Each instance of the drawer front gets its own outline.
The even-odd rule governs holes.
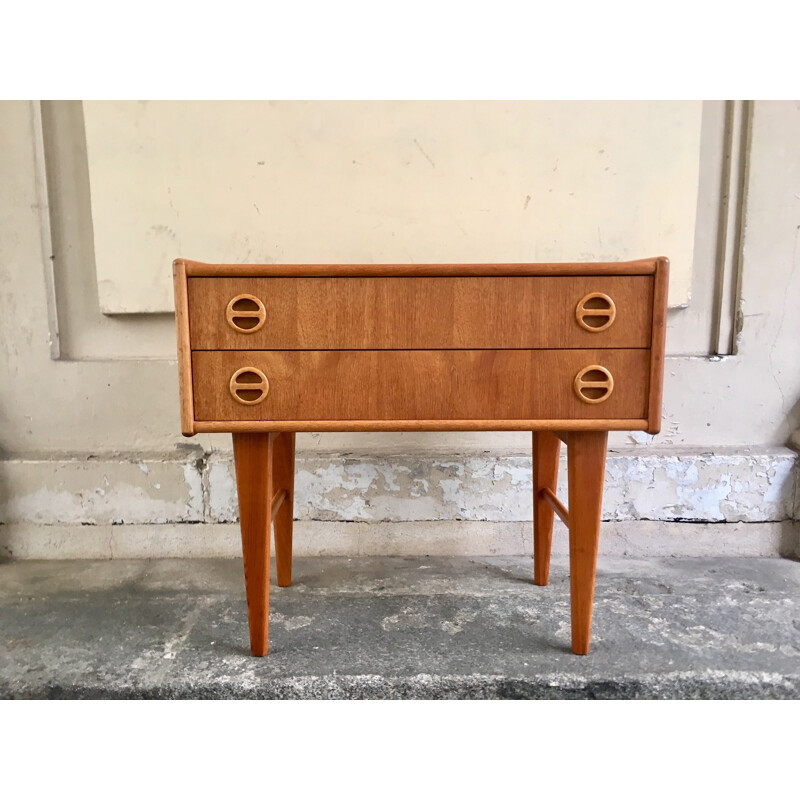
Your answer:
[[[541,350],[229,351],[197,351],[192,353],[194,408],[196,421],[329,420],[646,420],[650,351],[642,349],[545,351]]]
[[[279,278],[191,278],[187,281],[191,350],[242,350],[428,349],[645,348],[650,346],[653,287],[652,276],[587,276],[463,277]]]

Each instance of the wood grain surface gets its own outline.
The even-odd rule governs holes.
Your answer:
[[[177,341],[181,428],[183,435],[190,436],[194,434],[193,396],[191,370],[191,353],[187,280],[184,263],[177,259],[173,265],[173,280],[175,299],[175,316]]]
[[[272,523],[272,510],[274,477],[273,466],[273,445],[277,434],[242,433],[233,435],[233,445],[239,508],[249,626],[252,656],[265,656],[268,651],[270,568],[270,538]]]
[[[333,276],[406,276],[410,277],[468,275],[482,276],[519,275],[654,275],[657,257],[624,262],[553,262],[547,263],[407,264],[211,264],[185,259],[176,259],[185,265],[186,274],[191,277],[221,277],[240,276],[244,277],[275,276],[297,277],[310,276],[328,277]]]
[[[234,349],[307,350],[360,349],[646,348],[650,346],[653,278],[646,276],[500,277],[279,278],[189,278],[188,285],[192,350]],[[267,322],[255,332],[238,332],[227,323],[226,314],[230,301],[240,295],[253,295],[266,306]],[[596,331],[582,327],[576,314],[580,301],[592,292],[608,295],[616,306],[616,318],[606,330]]]
[[[663,381],[668,304],[669,260],[665,258],[659,258],[656,264],[656,274],[654,282],[651,352],[648,410],[648,432],[652,434],[658,434],[661,427],[663,412],[662,404],[663,390]]]
[[[386,432],[423,431],[427,432],[444,431],[520,431],[543,430],[564,432],[597,430],[616,431],[645,431],[648,423],[645,418],[633,419],[618,418],[600,419],[494,419],[402,420],[271,420],[195,421],[194,426],[195,433],[279,432]]]
[[[354,351],[197,351],[192,356],[195,387],[195,417],[197,421],[316,420],[530,420],[563,419],[588,420],[646,418],[649,369],[649,350],[538,350]],[[607,401],[599,404],[582,403],[573,391],[574,376],[588,364],[603,364],[615,377],[615,389]],[[231,374],[245,367],[258,368],[269,378],[270,390],[264,402],[249,407],[235,402],[228,393]]]
[[[534,431],[532,435],[532,458],[534,554],[534,584],[545,587],[549,579],[549,574],[554,516],[554,510],[542,493],[545,488],[555,492],[557,488],[558,471],[561,440],[555,433],[547,431]]]
[[[295,445],[295,434],[287,432],[276,437],[273,446],[273,481],[274,489],[285,491],[285,497],[274,516],[274,528],[277,580],[279,586],[286,587],[291,585],[292,573],[293,524],[294,512]]]
[[[575,654],[584,655],[589,653],[590,646],[597,557],[599,541],[608,433],[599,431],[570,434],[568,442],[569,524],[572,649]]]

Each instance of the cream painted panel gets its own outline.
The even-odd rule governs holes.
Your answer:
[[[664,254],[673,262],[670,305],[685,305],[689,298],[697,200],[702,103],[695,102],[84,102],[99,303],[108,314],[172,311],[171,261],[178,256],[213,262],[439,262],[616,260]]]

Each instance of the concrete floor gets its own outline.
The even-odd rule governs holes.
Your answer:
[[[81,561],[0,563],[0,698],[800,698],[800,562],[774,559],[601,559],[598,572],[592,654],[581,658],[570,653],[569,583],[566,559],[555,559],[549,587],[534,587],[530,557],[463,558],[317,558],[295,559],[295,585],[284,590],[272,585],[271,654],[261,660],[249,656],[242,565],[236,560]]]

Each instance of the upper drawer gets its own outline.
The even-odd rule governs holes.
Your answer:
[[[190,278],[187,283],[191,346],[193,350],[247,349],[258,350],[396,349],[476,349],[645,348],[650,347],[653,288],[652,276],[533,276],[465,277],[368,277]]]

